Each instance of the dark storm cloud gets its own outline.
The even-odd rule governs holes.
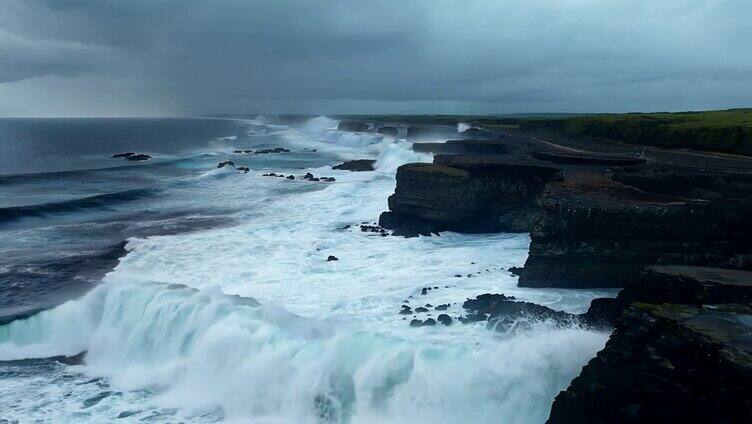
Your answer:
[[[642,110],[727,107],[742,105],[752,97],[752,55],[747,44],[752,37],[752,4],[746,0],[613,0],[345,1],[133,0],[129,1],[57,0],[0,0],[0,115],[69,114],[188,114],[222,112],[468,112]]]

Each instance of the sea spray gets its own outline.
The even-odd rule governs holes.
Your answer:
[[[23,419],[33,416],[48,422],[101,422],[126,414],[123,420],[169,422],[373,422],[544,422],[553,398],[605,342],[606,335],[578,329],[539,328],[504,338],[478,324],[412,328],[398,311],[405,300],[412,306],[451,304],[447,312],[456,319],[466,298],[486,292],[500,292],[568,311],[582,310],[597,293],[519,288],[507,268],[524,264],[530,239],[525,234],[443,234],[439,237],[399,238],[359,231],[360,222],[374,223],[394,189],[394,175],[399,164],[431,160],[431,156],[413,153],[408,142],[381,139],[381,135],[338,131],[334,120],[318,118],[298,128],[256,123],[251,135],[227,141],[215,155],[226,155],[231,144],[285,145],[294,152],[267,158],[245,157],[253,172],[243,175],[209,166],[180,181],[169,181],[158,206],[196,207],[207,204],[223,207],[238,225],[176,235],[130,238],[120,264],[104,278],[104,283],[82,298],[0,328],[0,360],[88,353],[83,367],[40,365],[44,369],[23,368],[23,378],[9,371],[0,383],[5,395],[0,401],[4,419]],[[262,178],[260,169],[336,176],[334,183]],[[376,172],[333,171],[330,166],[349,158],[377,158]],[[216,165],[216,156],[190,165]],[[300,170],[302,157],[319,161]],[[329,254],[339,257],[339,262],[325,262]],[[436,288],[421,296],[425,286]],[[42,401],[33,394],[44,393]]]
[[[254,300],[171,285],[144,283],[104,284],[80,299],[1,328],[0,359],[72,354],[79,350],[88,350],[82,370],[88,375],[107,377],[118,390],[154,390],[157,394],[152,401],[162,407],[176,407],[195,413],[220,408],[227,419],[245,420],[254,418],[315,423],[324,415],[336,422],[396,422],[412,421],[459,422],[466,418],[478,422],[496,422],[500,416],[507,422],[542,421],[554,394],[580,369],[582,356],[591,355],[601,347],[606,336],[581,330],[545,330],[483,346],[405,340],[362,331],[340,331],[327,324],[257,304]]]

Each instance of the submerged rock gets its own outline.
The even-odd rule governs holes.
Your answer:
[[[263,149],[255,151],[255,155],[262,154],[268,154],[281,153],[290,152],[290,150],[280,147],[275,148]]]
[[[218,162],[217,168],[222,168],[226,166],[230,166],[235,167],[235,165],[233,161],[227,160],[219,163]]]

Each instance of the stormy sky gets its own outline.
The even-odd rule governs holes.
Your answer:
[[[238,1],[233,0],[0,0],[0,116],[151,116],[232,113],[476,113],[692,110],[752,106],[752,0],[299,0]]]

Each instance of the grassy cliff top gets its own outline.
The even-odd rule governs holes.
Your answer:
[[[735,109],[712,111],[668,112],[652,113],[601,114],[581,116],[565,119],[575,124],[586,125],[590,123],[616,123],[630,125],[645,125],[656,126],[661,125],[679,129],[718,128],[741,127],[752,128],[752,107],[743,109]],[[539,121],[548,119],[533,118],[528,121]]]

